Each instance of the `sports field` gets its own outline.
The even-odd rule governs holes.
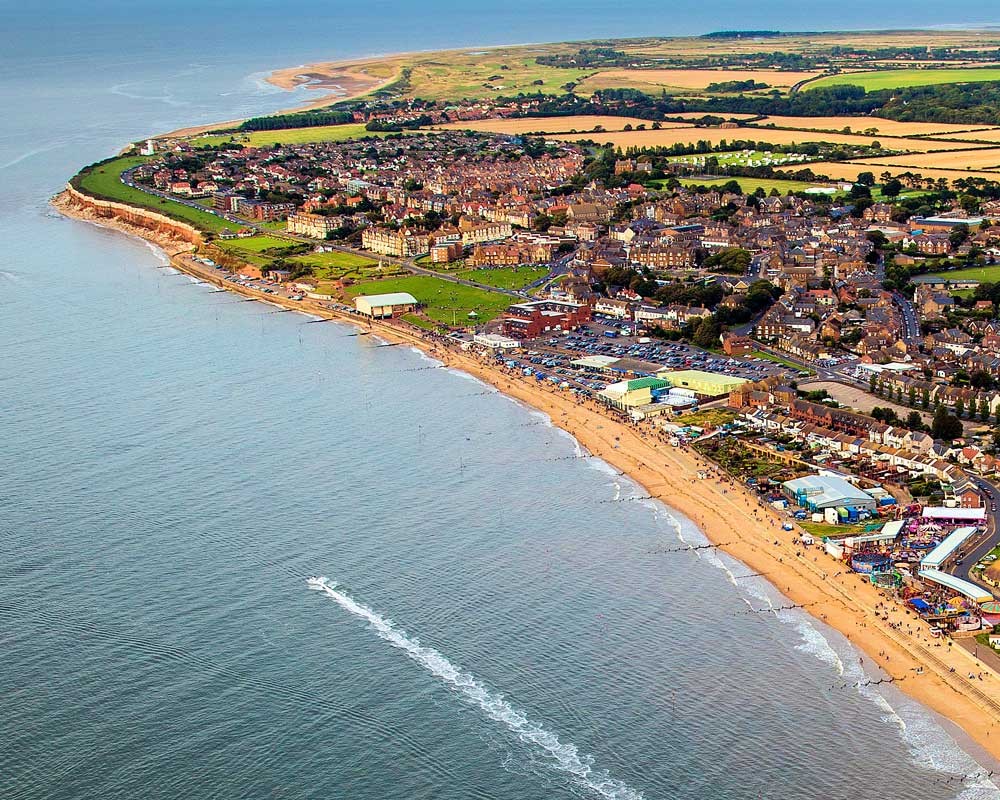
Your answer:
[[[510,296],[450,282],[439,278],[427,276],[410,276],[360,283],[349,287],[347,291],[351,297],[363,294],[378,294],[396,292],[409,292],[425,307],[421,310],[427,317],[444,324],[469,324],[468,314],[474,311],[478,322],[489,321],[502,313],[513,301]]]
[[[905,69],[882,70],[840,74],[825,77],[804,85],[803,90],[807,91],[815,88],[842,85],[860,86],[868,91],[930,85],[957,83],[1000,81],[1000,67],[979,67],[981,68]]]
[[[1000,281],[1000,265],[982,267],[975,267],[937,273],[932,274],[928,277],[940,278],[946,280],[977,280],[984,283],[995,283]]]
[[[759,187],[769,194],[773,188],[781,194],[803,191],[807,189],[822,186],[822,184],[811,183],[800,181],[773,179],[765,179],[738,177],[719,177],[710,179],[688,178],[679,179],[684,186],[704,186],[715,187],[720,186],[735,179],[744,193],[754,193]]]

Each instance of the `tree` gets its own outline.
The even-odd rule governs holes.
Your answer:
[[[858,173],[858,175],[855,183],[870,187],[874,186],[875,182],[875,177],[873,173],[868,171]]]
[[[911,430],[920,431],[926,429],[921,414],[917,411],[911,411],[906,418],[906,426]]]
[[[979,403],[979,416],[984,422],[988,420],[989,416],[989,405],[985,397],[981,397]]]
[[[870,378],[869,385],[869,391],[873,394],[877,394],[878,392],[877,382],[875,373],[873,373]]]
[[[935,439],[948,440],[952,440],[962,435],[962,425],[960,420],[955,416],[950,414],[944,406],[939,406],[935,412],[931,428],[931,432]]]
[[[965,412],[965,408],[964,401],[959,398],[955,404],[955,414],[959,419],[963,416]]]
[[[710,315],[702,319],[696,328],[693,336],[692,341],[696,346],[708,349],[718,346],[721,332],[720,325],[714,317]]]
[[[953,250],[961,246],[969,237],[969,226],[965,223],[959,223],[953,228],[949,234],[949,241]]]
[[[902,190],[903,187],[901,182],[897,178],[892,178],[883,184],[882,192],[884,196],[894,198],[898,196]]]
[[[908,389],[907,404],[911,407],[916,406],[916,391],[915,387],[911,385]]]
[[[922,408],[926,410],[930,404],[930,395],[929,390],[926,386],[922,389],[921,404]]]

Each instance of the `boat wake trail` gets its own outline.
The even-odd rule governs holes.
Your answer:
[[[580,755],[575,745],[560,742],[557,736],[531,720],[521,711],[510,704],[499,694],[488,689],[472,675],[459,669],[433,648],[424,646],[401,630],[392,622],[338,589],[337,584],[322,577],[314,577],[307,580],[310,587],[324,593],[345,610],[366,621],[379,637],[404,652],[407,656],[483,712],[488,718],[505,726],[523,742],[540,750],[552,767],[567,774],[582,787],[608,800],[643,800],[643,795],[620,781],[613,779],[604,771],[598,771],[593,768],[591,755]]]

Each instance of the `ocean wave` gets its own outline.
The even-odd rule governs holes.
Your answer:
[[[529,719],[525,713],[511,704],[500,694],[489,689],[472,675],[459,669],[437,650],[423,645],[400,629],[391,621],[339,590],[336,583],[321,577],[308,579],[310,587],[324,593],[346,611],[366,621],[378,636],[406,654],[411,659],[465,700],[478,708],[490,719],[503,725],[523,743],[532,747],[543,756],[547,765],[566,774],[580,787],[607,800],[644,800],[641,793],[602,770],[595,770],[592,756],[580,754],[575,744],[561,742],[556,734]]]

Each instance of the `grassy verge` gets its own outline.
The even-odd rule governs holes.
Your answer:
[[[121,173],[143,163],[149,159],[139,156],[117,158],[86,167],[71,179],[71,184],[79,190],[99,199],[122,203],[151,210],[189,224],[207,233],[217,233],[225,229],[236,229],[235,225],[212,213],[193,208],[179,202],[160,198],[122,183]]]
[[[812,375],[816,372],[775,355],[762,351],[753,351],[749,357],[758,358],[798,371],[807,371]]]

